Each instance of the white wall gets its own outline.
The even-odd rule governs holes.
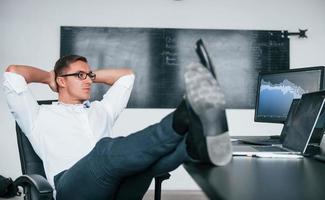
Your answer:
[[[308,39],[291,38],[290,51],[290,62],[291,68],[306,66],[325,65],[325,28],[324,24],[325,14],[325,0],[319,0],[194,0],[175,1],[171,0],[121,0],[117,1],[109,0],[71,0],[67,1],[61,0],[52,1],[40,0],[0,0],[0,60],[1,74],[9,64],[26,64],[40,67],[46,70],[50,70],[59,56],[60,26],[102,26],[125,27],[157,27],[180,28],[243,29],[283,30],[296,31],[300,28],[308,28]],[[16,177],[20,174],[20,168],[14,128],[14,122],[6,106],[4,96],[1,89],[0,99],[0,174],[7,176]],[[227,110],[231,135],[264,134],[279,134],[282,126],[276,125],[253,123],[253,110]],[[122,134],[137,130],[159,120],[171,110],[152,110],[148,112],[135,109],[124,112],[117,124],[116,131]],[[171,189],[197,189],[196,185],[181,167],[173,173],[173,179],[165,183],[164,188]],[[32,85],[31,88],[37,99],[51,99],[56,97],[46,86]]]

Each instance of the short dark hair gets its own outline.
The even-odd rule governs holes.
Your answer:
[[[55,75],[55,79],[59,76],[63,74],[64,73],[64,69],[68,68],[70,65],[71,64],[77,61],[82,61],[87,63],[88,62],[86,58],[82,56],[76,55],[67,55],[62,57],[58,60],[56,62],[54,68]]]

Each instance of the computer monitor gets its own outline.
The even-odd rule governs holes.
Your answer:
[[[286,120],[289,109],[293,99],[297,99],[301,98],[302,94],[307,93],[318,91],[324,88],[324,66],[319,66],[317,67],[311,67],[279,71],[271,72],[263,72],[259,73],[257,87],[257,91],[255,109],[255,116],[254,120],[257,122],[284,123]]]

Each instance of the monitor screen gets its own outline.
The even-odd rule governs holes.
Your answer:
[[[309,93],[303,95],[293,116],[285,124],[287,132],[283,142],[283,146],[292,150],[303,152],[306,152],[307,145],[315,132],[316,129],[319,128],[323,129],[324,124],[320,124],[324,118],[323,114],[325,91],[321,91],[319,92]]]
[[[272,72],[262,72],[259,74],[257,88],[257,94],[255,112],[255,121],[258,122],[284,123],[287,117],[288,112],[293,99],[297,99],[301,98],[302,94],[307,93],[318,91],[324,88],[324,84],[323,86],[324,67],[310,67],[306,68],[294,69],[284,71]]]

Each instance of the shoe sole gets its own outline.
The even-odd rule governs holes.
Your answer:
[[[230,162],[232,157],[232,146],[230,140],[225,113],[225,99],[218,82],[212,75],[203,65],[197,63],[193,63],[186,67],[185,75],[186,97],[188,102],[195,113],[200,119],[203,129],[202,137],[204,137],[209,158],[212,163],[217,166],[223,166]]]

